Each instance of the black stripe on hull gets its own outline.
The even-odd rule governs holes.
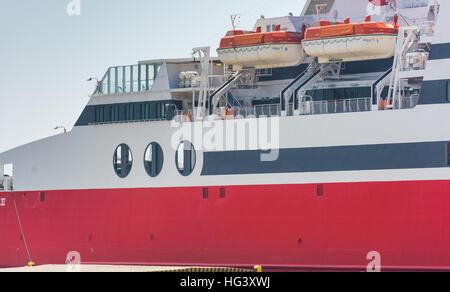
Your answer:
[[[447,98],[448,94],[448,89],[447,87],[450,81],[450,80],[436,80],[424,81],[422,85],[421,94],[419,100],[419,104],[425,105],[434,104],[441,104],[450,102]]]
[[[429,55],[429,60],[433,60],[448,59],[450,58],[450,43],[444,43],[440,44],[434,44],[431,46],[430,57]]]
[[[261,154],[266,153],[262,151],[244,151],[210,152],[204,153],[204,162],[202,176],[221,175],[287,173],[321,172],[328,171],[347,171],[401,169],[428,168],[436,168],[447,167],[447,146],[449,142],[431,142],[427,143],[388,144],[378,145],[348,146],[289,149],[280,149],[278,160],[271,162],[261,162]]]

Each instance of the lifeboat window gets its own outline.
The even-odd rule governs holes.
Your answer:
[[[163,151],[161,147],[158,143],[153,142],[147,146],[144,156],[144,166],[147,173],[150,177],[157,177],[161,172],[163,165],[163,161],[164,157],[163,155]]]
[[[196,153],[194,147],[191,143],[187,141],[184,141],[178,146],[175,157],[176,166],[180,174],[184,176],[189,176],[193,171],[195,167],[196,161]]]
[[[114,170],[117,175],[121,178],[126,178],[129,174],[131,172],[133,161],[132,153],[131,150],[128,145],[124,144],[120,144],[116,149],[114,153],[113,162]]]

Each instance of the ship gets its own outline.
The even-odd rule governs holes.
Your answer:
[[[260,16],[252,30],[239,30],[235,25],[222,39],[215,58],[210,46],[193,48],[193,58],[146,60],[134,64],[107,68],[72,130],[16,148],[0,154],[0,267],[16,267],[31,263],[40,265],[74,263],[116,265],[244,267],[262,266],[264,271],[365,271],[373,263],[385,271],[450,271],[450,146],[450,74],[445,64],[450,64],[450,2],[433,0],[374,1],[358,0],[308,0],[301,14],[270,18]]]

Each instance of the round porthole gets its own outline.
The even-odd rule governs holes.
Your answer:
[[[163,151],[161,147],[158,143],[153,142],[148,145],[145,151],[144,158],[144,166],[147,173],[150,177],[157,177],[161,172],[163,165],[164,160]]]
[[[131,150],[128,145],[124,144],[120,144],[116,149],[114,153],[113,162],[114,170],[117,175],[121,178],[124,178],[128,176],[131,171],[133,163],[133,159]]]
[[[186,141],[184,141],[178,146],[175,157],[176,166],[180,174],[184,176],[189,176],[193,171],[195,167],[196,161],[196,153],[194,147],[191,142]]]

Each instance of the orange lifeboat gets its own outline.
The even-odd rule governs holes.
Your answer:
[[[236,69],[249,68],[261,69],[283,67],[297,66],[304,60],[304,52],[302,46],[303,33],[297,32],[290,32],[280,31],[280,26],[278,26],[276,31],[270,32],[261,32],[260,27],[256,32],[252,31],[243,31],[239,30],[229,31],[226,36],[222,38],[220,46],[217,51],[220,59],[224,64],[233,65]]]
[[[304,49],[307,55],[311,56],[318,57],[319,63],[340,62],[344,62],[377,59],[389,58],[393,56],[395,51],[399,26],[395,23],[375,22],[369,22],[371,18],[367,18],[368,22],[358,23],[350,23],[348,18],[344,23],[332,23],[325,21],[315,22],[313,27],[307,29],[303,43]]]

